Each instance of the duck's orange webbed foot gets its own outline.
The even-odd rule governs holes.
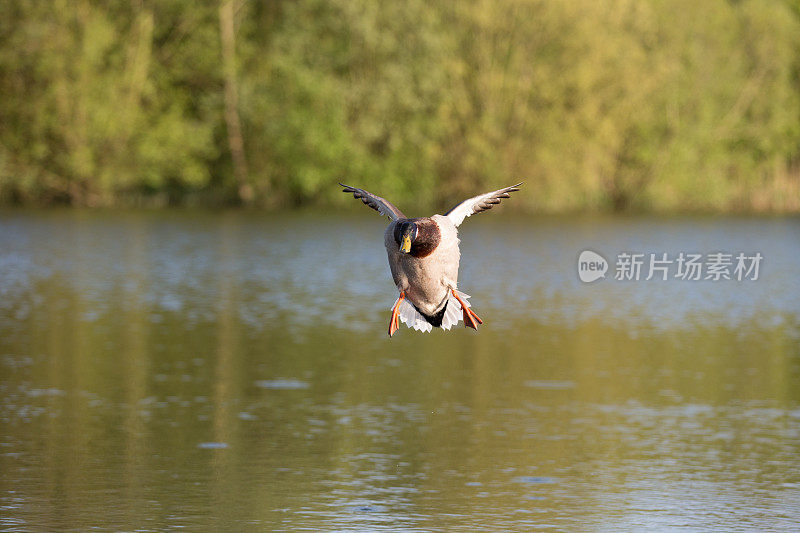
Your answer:
[[[457,294],[455,290],[451,289],[452,294],[458,301],[461,305],[463,314],[463,318],[465,326],[477,330],[478,324],[483,324],[482,319],[473,311],[465,303]]]
[[[405,295],[404,291],[401,291],[399,298],[392,310],[392,313],[388,333],[390,337],[396,332],[399,327],[399,309],[401,302],[405,299]]]

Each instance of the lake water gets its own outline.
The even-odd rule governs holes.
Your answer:
[[[405,327],[388,339],[389,309],[396,297],[382,244],[385,221],[366,211],[322,217],[306,211],[283,214],[180,212],[5,211],[0,218],[0,528],[6,531],[166,530],[359,531],[784,531],[800,529],[800,219],[759,217],[513,217],[497,211],[468,219],[462,227],[462,267],[459,285],[485,323],[478,332],[463,328],[422,334]],[[622,251],[676,255],[680,252],[763,254],[758,279],[615,281],[614,262]],[[588,248],[612,262],[605,279],[583,284],[577,277],[577,257]]]

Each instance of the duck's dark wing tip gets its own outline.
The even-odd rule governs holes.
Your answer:
[[[377,211],[381,214],[395,220],[407,217],[395,206],[390,202],[365,190],[340,183],[338,184],[343,187],[343,192],[353,194],[354,198],[359,199],[366,205]]]

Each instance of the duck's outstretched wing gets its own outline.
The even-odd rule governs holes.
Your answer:
[[[395,220],[407,218],[399,209],[390,202],[365,190],[338,183],[343,187],[343,192],[348,193],[352,193],[355,198],[360,199],[364,203],[381,214]]]
[[[495,205],[500,203],[502,198],[509,198],[511,193],[519,190],[519,186],[523,183],[519,184],[476,196],[462,202],[454,207],[445,214],[453,223],[457,227],[461,224],[466,217],[491,209]]]

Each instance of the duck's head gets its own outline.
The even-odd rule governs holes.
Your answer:
[[[400,253],[407,254],[417,258],[426,257],[434,251],[440,242],[441,237],[440,230],[436,222],[430,218],[403,219],[397,223],[394,230],[394,238],[399,248]]]
[[[400,251],[404,253],[410,253],[411,251],[412,244],[416,239],[420,231],[414,221],[408,220],[399,224],[396,233],[399,236],[398,243],[400,247]]]

